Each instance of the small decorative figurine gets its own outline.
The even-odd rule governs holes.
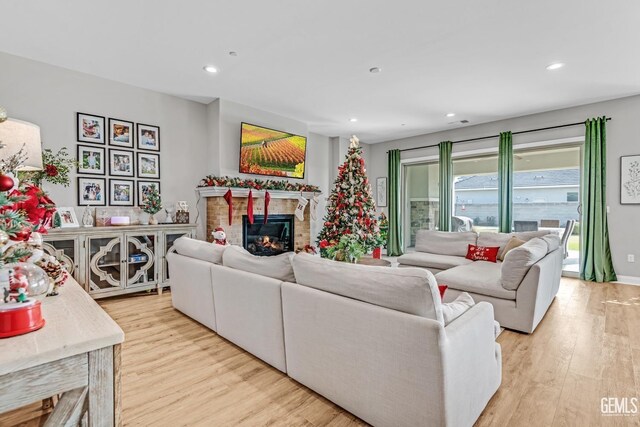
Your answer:
[[[93,217],[92,210],[90,207],[86,207],[84,211],[82,219],[82,223],[84,227],[93,227],[94,225],[94,221]]]
[[[27,294],[26,293],[26,289],[21,287],[18,290],[17,302],[23,303],[28,302]]]
[[[223,228],[221,227],[217,227],[212,233],[214,240],[213,242],[216,244],[225,246],[229,244],[226,239],[226,234]]]
[[[172,212],[173,208],[170,208],[168,207],[164,209],[166,213],[166,217],[165,218],[164,223],[170,224],[174,222],[172,216]]]
[[[3,299],[4,303],[9,303],[10,301],[10,290],[6,287],[4,287],[3,290],[4,297]]]

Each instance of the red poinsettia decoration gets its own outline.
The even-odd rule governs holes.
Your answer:
[[[33,226],[31,232],[36,231],[42,233],[46,233],[47,229],[51,228],[53,221],[53,216],[55,212],[55,205],[52,200],[48,197],[44,191],[35,185],[28,184],[11,192],[9,196],[18,197],[23,197],[24,199],[14,204],[10,209],[17,211],[22,211],[29,221]],[[28,233],[21,233],[17,238],[21,239],[23,238],[28,239],[30,232]]]
[[[55,165],[51,164],[47,164],[45,167],[45,174],[50,177],[54,177],[58,175],[59,173],[58,169]]]

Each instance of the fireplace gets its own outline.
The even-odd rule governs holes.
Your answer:
[[[294,215],[269,215],[266,224],[263,224],[264,220],[264,215],[254,215],[254,223],[250,225],[247,215],[243,215],[243,244],[244,248],[254,255],[263,256],[271,256],[294,250]]]

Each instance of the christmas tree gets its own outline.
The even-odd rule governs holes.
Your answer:
[[[142,203],[141,208],[146,214],[154,215],[162,209],[161,197],[159,193],[155,184],[150,184],[148,192],[144,198]]]
[[[319,244],[322,256],[327,256],[326,248],[336,245],[342,236],[350,234],[355,235],[364,249],[370,251],[383,244],[377,219],[370,184],[366,174],[365,164],[358,138],[354,135],[350,140],[350,146],[344,162],[338,169],[338,175],[334,183],[335,187],[330,196],[327,208],[327,213],[324,218],[324,226],[318,237]]]

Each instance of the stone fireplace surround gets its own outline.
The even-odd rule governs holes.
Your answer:
[[[243,246],[242,228],[242,216],[247,214],[247,203],[248,189],[232,188],[233,204],[232,224],[229,226],[228,215],[228,205],[223,197],[229,188],[215,187],[203,187],[198,189],[200,196],[206,199],[206,241],[212,241],[211,233],[217,227],[223,227],[227,236],[227,240],[230,244]],[[271,197],[269,207],[269,215],[284,214],[294,214],[297,205],[300,192],[294,192],[271,190],[269,192]],[[294,248],[301,248],[308,244],[312,244],[311,239],[311,225],[309,207],[308,204],[303,216],[305,220],[301,221],[294,217]],[[264,215],[264,191],[258,190],[253,190],[253,211],[255,215]],[[307,199],[313,198],[313,193],[303,192],[303,196]]]

